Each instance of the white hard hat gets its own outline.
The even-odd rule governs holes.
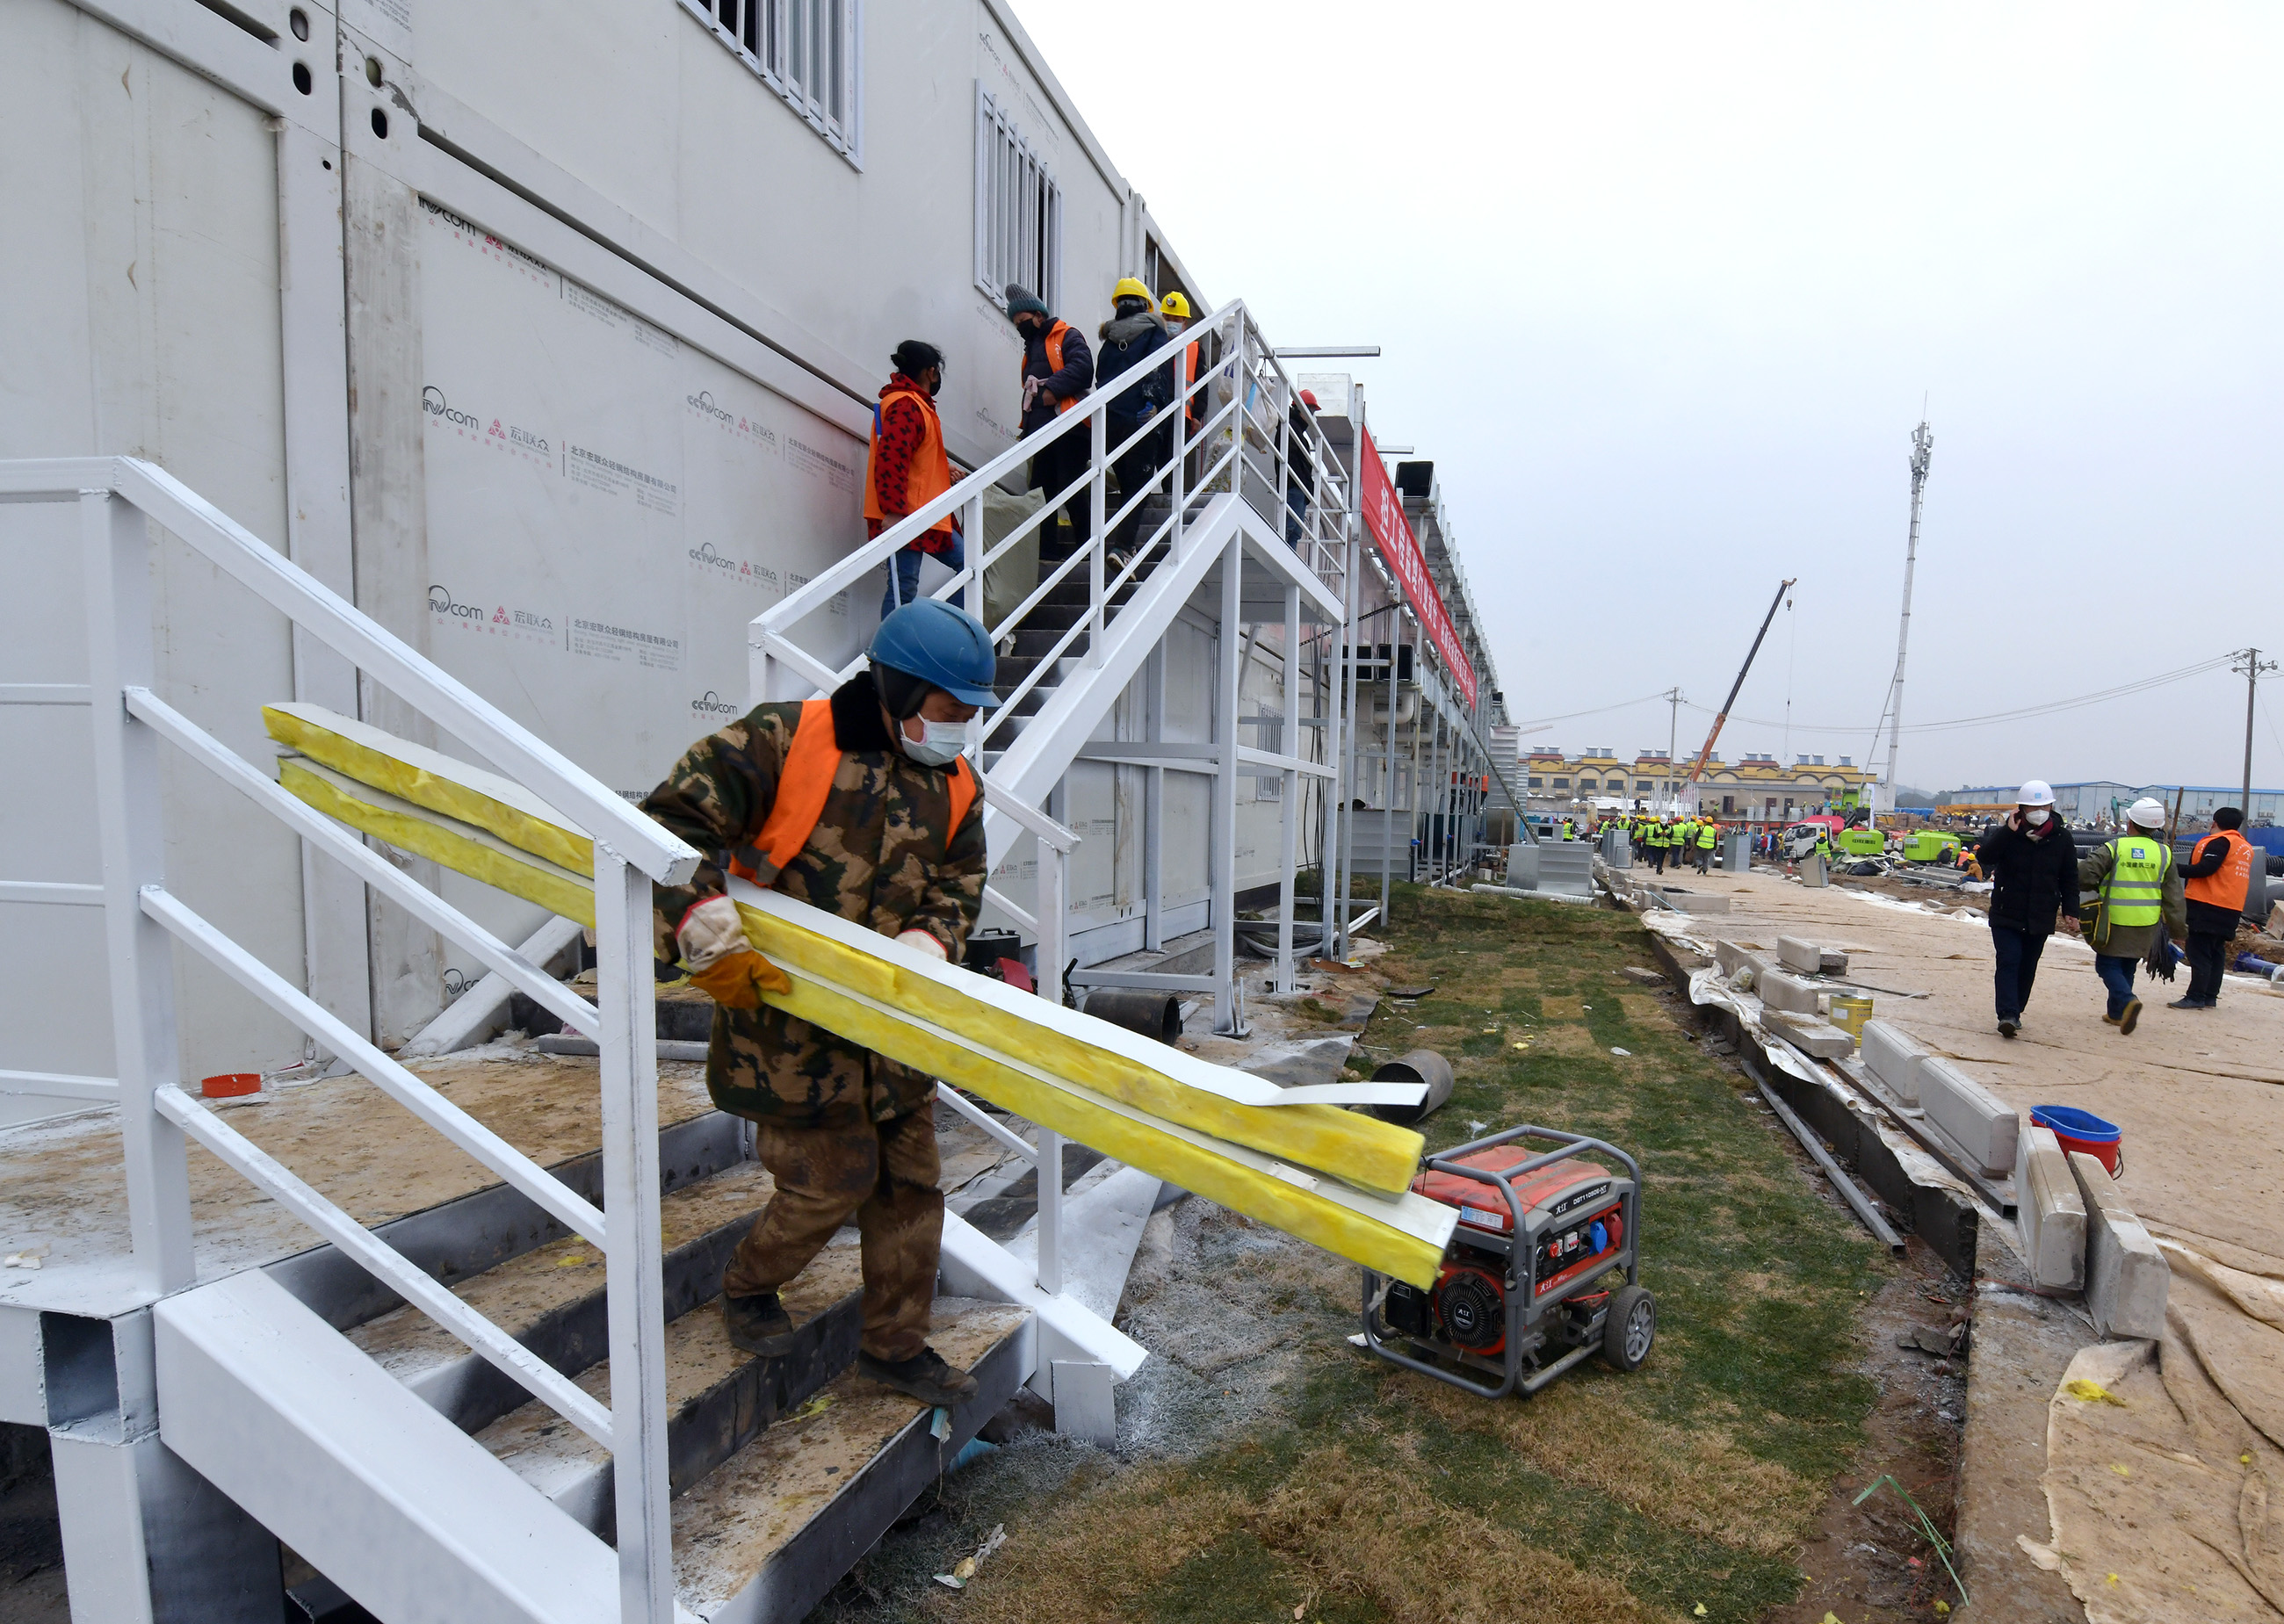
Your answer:
[[[2153,829],[2162,828],[2165,822],[2167,814],[2164,805],[2155,798],[2144,797],[2132,804],[2126,814],[2130,822],[2145,828]]]
[[[2032,807],[2049,807],[2054,804],[2054,797],[2049,785],[2045,781],[2031,780],[2022,785],[2018,798],[2018,804]]]

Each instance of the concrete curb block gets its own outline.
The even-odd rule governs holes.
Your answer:
[[[1748,1075],[1773,1089],[1833,1150],[1835,1156],[1886,1207],[1899,1227],[1915,1232],[1956,1275],[1971,1279],[1975,1274],[1981,1213],[1967,1197],[1947,1187],[1918,1184],[1873,1126],[1858,1117],[1833,1089],[1813,1085],[1765,1062],[1756,1040],[1734,1011],[1721,1005],[1691,1005],[1724,1038],[1735,1045]],[[1665,938],[1651,933],[1650,951],[1686,997],[1692,968]]]
[[[2123,1202],[2106,1167],[2095,1156],[2074,1152],[2066,1158],[2085,1209],[2086,1241],[2085,1261],[2085,1299],[2097,1327],[2105,1336],[2155,1339],[2163,1336],[2170,1289],[2170,1266],[2163,1253],[2134,1214]]]
[[[2034,1283],[2042,1287],[2076,1292],[2084,1288],[2086,1272],[2087,1208],[2053,1131],[2035,1125],[2018,1136],[2014,1175],[2018,1202],[2018,1220],[2025,1256]]]
[[[1979,1164],[1983,1173],[1996,1176],[2012,1172],[2015,1163],[2021,1125],[2017,1113],[1948,1060],[1928,1055],[1918,1068],[1921,1108],[1931,1121]]]

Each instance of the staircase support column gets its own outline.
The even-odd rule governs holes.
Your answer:
[[[1294,952],[1296,848],[1299,823],[1299,776],[1288,767],[1281,774],[1279,903],[1275,980],[1278,992],[1289,995],[1295,990]],[[1279,753],[1290,758],[1298,754],[1300,732],[1300,593],[1297,586],[1287,586],[1285,594],[1285,654],[1283,722]]]
[[[1144,816],[1145,950],[1160,952],[1164,947],[1163,894],[1163,833],[1165,769],[1162,765],[1145,769]],[[1162,741],[1164,735],[1167,671],[1163,640],[1148,654],[1144,680],[1146,742],[1154,745]]]
[[[1242,1032],[1235,977],[1235,824],[1239,760],[1238,721],[1242,611],[1241,584],[1243,553],[1242,533],[1233,533],[1221,558],[1222,588],[1216,651],[1219,671],[1214,730],[1216,748],[1211,849],[1212,906],[1215,927],[1216,1032],[1233,1035]]]

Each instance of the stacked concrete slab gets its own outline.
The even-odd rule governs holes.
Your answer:
[[[2019,1222],[2026,1259],[2034,1282],[2040,1286],[2066,1291],[2081,1291],[2086,1284],[2087,1208],[2077,1183],[2052,1130],[2034,1124],[2018,1135],[2014,1174]]]
[[[2019,1120],[2014,1111],[1947,1060],[1932,1055],[1924,1058],[1918,1067],[1920,1107],[1929,1120],[1960,1148],[1984,1175],[1998,1175],[2014,1170],[2019,1143]]]
[[[1772,1011],[1814,1016],[1818,1014],[1817,988],[1810,982],[1779,970],[1768,970],[1756,977],[1755,988],[1765,1006]]]
[[[1861,1046],[1865,1065],[1883,1089],[1897,1101],[1908,1106],[1920,1104],[1920,1068],[1930,1052],[1898,1027],[1885,1020],[1871,1019],[1863,1024]]]
[[[2089,1154],[2073,1152],[2066,1158],[2084,1206],[2086,1237],[2085,1288],[2087,1308],[2103,1335],[2155,1339],[2163,1334],[2170,1288],[2170,1269],[2165,1257],[2135,1214],[2122,1201],[2102,1161]]]
[[[1856,1049],[1855,1041],[1845,1030],[1813,1015],[1764,1009],[1764,1019],[1767,1027],[1813,1058],[1832,1059],[1843,1058]]]
[[[1778,956],[1785,968],[1806,974],[1818,974],[1821,965],[1822,949],[1815,943],[1797,937],[1779,936],[1778,942]]]

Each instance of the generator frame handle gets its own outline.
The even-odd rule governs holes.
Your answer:
[[[1400,1352],[1381,1339],[1374,1328],[1373,1271],[1365,1271],[1360,1330],[1370,1350],[1390,1362],[1488,1399],[1500,1399],[1518,1391],[1530,1396],[1593,1353],[1592,1343],[1581,1343],[1543,1369],[1524,1376],[1519,1346],[1525,1326],[1526,1310],[1541,1307],[1536,1280],[1525,1261],[1522,1291],[1514,1287],[1516,1249],[1524,1230],[1524,1214],[1513,1179],[1590,1151],[1605,1152],[1624,1164],[1631,1188],[1623,1201],[1627,1232],[1624,1269],[1629,1285],[1639,1284],[1639,1165],[1632,1156],[1607,1141],[1534,1125],[1523,1125],[1456,1146],[1441,1155],[1427,1158],[1426,1167],[1498,1187],[1510,1210],[1512,1229],[1505,1238],[1509,1279],[1504,1299],[1506,1326],[1503,1380],[1495,1385],[1473,1381],[1452,1370]],[[1496,1171],[1458,1164],[1456,1158],[1530,1137],[1555,1141],[1560,1147]],[[1573,1294],[1587,1282],[1583,1277],[1548,1300],[1559,1301]]]

